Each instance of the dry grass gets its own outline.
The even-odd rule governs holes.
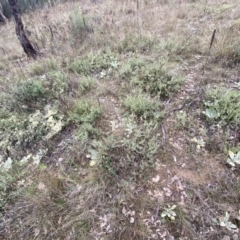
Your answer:
[[[110,239],[144,239],[222,239],[227,236],[234,240],[239,238],[239,167],[232,169],[226,163],[229,149],[235,152],[240,151],[239,123],[221,125],[221,121],[206,121],[206,89],[221,87],[230,88],[239,88],[239,71],[240,53],[239,46],[240,14],[236,0],[220,1],[195,1],[187,0],[161,1],[157,0],[143,1],[95,0],[78,2],[71,1],[23,15],[23,20],[29,37],[42,55],[34,62],[25,56],[15,35],[13,20],[7,26],[0,26],[0,91],[0,148],[3,160],[13,159],[12,169],[2,174],[0,189],[4,194],[0,196],[0,238],[5,239]],[[230,215],[230,222],[236,225],[237,230],[220,226],[219,221],[227,211]],[[176,216],[174,221],[161,214],[174,205]],[[213,29],[217,29],[213,44],[209,52]],[[162,97],[160,89],[168,89],[168,93]],[[22,166],[23,159],[28,162]]]

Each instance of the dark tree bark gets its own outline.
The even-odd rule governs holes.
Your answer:
[[[25,33],[23,24],[21,18],[19,10],[17,4],[17,0],[8,0],[8,1],[10,8],[11,11],[14,18],[15,23],[15,27],[16,33],[21,44],[25,53],[26,53],[28,57],[35,59],[36,59],[38,54],[31,43],[27,37]]]
[[[0,2],[0,18],[3,22],[5,25],[8,21],[8,20],[4,15],[2,10],[2,6]]]

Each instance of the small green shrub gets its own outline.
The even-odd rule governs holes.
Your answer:
[[[169,34],[167,38],[165,38],[161,39],[158,45],[158,51],[162,53],[160,54],[167,57],[173,61],[178,61],[182,62],[183,59],[187,59],[192,58],[193,53],[194,54],[201,53],[202,55],[202,50],[197,39],[191,37],[187,38],[184,35],[180,36],[176,36],[176,33],[171,33],[173,34]]]
[[[85,151],[88,144],[90,140],[93,136],[98,136],[100,133],[100,129],[96,127],[95,126],[95,122],[100,116],[101,115],[101,111],[99,107],[92,101],[80,100],[78,100],[72,111],[69,114],[68,121],[74,123],[78,125],[77,135],[81,148],[79,151],[83,154]]]
[[[7,110],[3,108],[3,109],[0,110],[0,120],[9,118],[12,114]]]
[[[40,76],[44,74],[46,70],[44,64],[42,63],[35,63],[30,67],[29,71],[31,76]]]
[[[176,206],[177,207],[176,205],[171,205],[173,206],[168,205],[168,207],[164,207],[163,212],[161,214],[161,219],[162,217],[165,222],[167,217],[168,218],[173,221],[174,221],[177,215],[175,211]]]
[[[109,70],[109,72],[110,72],[118,66],[116,57],[109,51],[101,51],[103,52],[99,52],[96,54],[92,53],[88,54],[88,56],[75,59],[73,62],[68,63],[68,71],[87,76],[88,75],[95,73],[101,73],[101,71],[105,70]]]
[[[156,130],[157,125],[153,122],[144,122],[139,126],[132,118],[128,118],[123,120],[123,124],[119,127],[124,130],[124,136],[117,136],[112,134],[102,140],[96,140],[92,142],[92,146],[89,150],[91,160],[90,165],[99,164],[101,167],[107,174],[119,176],[126,179],[137,178],[141,178],[141,174],[142,174],[148,169],[154,166],[156,155],[158,151],[161,146],[160,142],[157,136],[152,133]]]
[[[126,80],[130,80],[133,76],[139,75],[138,74],[141,69],[142,68],[146,66],[148,64],[144,60],[135,58],[130,58],[127,62],[122,65],[119,71],[119,75],[122,79]]]
[[[141,88],[144,92],[148,93],[155,97],[157,96],[161,98],[168,98],[172,96],[179,88],[184,79],[178,75],[175,71],[170,70],[170,67],[166,67],[167,64],[162,62],[153,63],[147,62],[140,59],[132,58],[127,62],[122,65],[119,71],[119,76],[124,80],[129,80],[132,86]],[[126,85],[127,89],[129,82],[127,82]]]
[[[14,161],[9,157],[4,161],[3,157],[4,156],[0,155],[0,220],[4,212],[6,204],[10,202],[19,192],[20,191],[19,187],[17,190],[17,182],[20,178],[24,171],[20,171],[18,162]]]
[[[139,117],[150,118],[148,117],[154,118],[152,117],[158,118],[161,116],[163,116],[163,112],[161,110],[163,107],[159,100],[153,99],[148,95],[143,93],[136,93],[138,94],[129,95],[123,100],[123,104],[124,106],[129,112],[134,114],[138,116]]]
[[[91,74],[92,70],[93,71],[91,62],[88,57],[86,58],[78,58],[68,64],[68,68],[69,72],[78,73],[76,74],[86,75],[86,76]]]
[[[158,42],[157,39],[149,36],[144,36],[139,34],[133,33],[132,34],[126,35],[123,41],[119,44],[117,48],[119,53],[130,52],[143,54],[141,53],[148,53],[152,51]]]
[[[48,58],[45,62],[44,64],[47,69],[51,71],[55,71],[53,70],[57,71],[59,69],[59,65],[56,59],[52,58]]]
[[[57,98],[61,96],[64,93],[69,90],[69,82],[66,74],[62,72],[58,71],[53,71],[46,74],[46,75],[44,84],[48,88],[49,94],[49,96],[55,97]]]
[[[10,101],[13,107],[18,110],[31,111],[38,109],[42,109],[46,103],[52,102],[60,97],[69,90],[69,85],[70,87],[69,81],[66,74],[60,71],[51,71],[38,78],[34,78],[28,79],[25,82],[17,84],[17,85],[13,90],[13,97]]]
[[[177,113],[176,116],[176,128],[179,129],[183,129],[189,125],[189,118],[186,112],[187,111],[181,111]]]
[[[37,62],[32,64],[29,69],[29,72],[31,76],[42,76],[49,71],[55,71],[59,69],[59,68],[58,64],[56,60],[52,58],[48,58],[50,59],[47,59],[43,62]]]
[[[22,105],[29,109],[34,109],[32,108],[36,107],[37,103],[42,103],[48,97],[46,88],[44,86],[42,81],[40,80],[33,79],[29,79],[24,82],[25,83],[18,84],[15,88],[13,92],[13,96],[15,100],[15,102],[18,106],[22,107]]]
[[[16,115],[10,114],[0,119],[0,152],[6,152],[7,148],[9,152],[16,151],[16,149],[20,149],[30,147],[35,143],[43,139],[48,140],[60,132],[64,126],[63,117],[54,106],[46,105],[43,111],[41,112],[37,109],[34,113],[27,115]]]
[[[230,89],[224,88],[218,88],[214,89],[208,89],[206,93],[206,97],[203,103],[204,107],[204,109],[203,113],[206,119],[209,123],[218,123],[222,125],[230,124],[232,125],[239,126],[240,124],[240,92],[237,90]]]
[[[239,151],[235,153],[233,151],[229,150],[228,153],[228,157],[227,162],[231,167],[235,167],[235,166],[240,164],[240,151]]]
[[[17,115],[13,116],[14,115],[10,112],[6,110],[7,111],[1,111],[0,114],[0,136],[6,130],[15,129],[23,120],[24,119]],[[2,137],[1,141],[5,141]]]
[[[84,151],[90,139],[94,137],[99,136],[101,132],[99,128],[96,128],[93,124],[88,122],[84,122],[78,127],[77,136],[79,140],[82,145],[82,151]]]
[[[138,75],[132,79],[132,84],[139,86],[142,90],[154,96],[158,96],[161,98],[167,98],[171,97],[179,88],[181,82],[182,83],[183,79],[176,75],[176,73],[170,71],[161,63],[156,63],[143,68],[142,68]]]
[[[77,101],[73,109],[69,114],[69,121],[71,121],[77,124],[90,123],[92,124],[101,114],[101,111],[99,107],[93,101],[87,100],[83,100],[81,99]]]
[[[94,78],[87,76],[88,77],[84,76],[81,76],[79,80],[80,80],[79,83],[78,87],[79,87],[80,92],[84,94],[90,91],[96,87],[96,80]]]

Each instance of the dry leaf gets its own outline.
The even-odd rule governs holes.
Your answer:
[[[152,178],[152,182],[156,183],[159,182],[160,178],[160,176],[158,174],[156,177]]]
[[[126,215],[126,211],[127,212],[125,207],[123,207],[122,212],[125,216]]]
[[[58,221],[58,224],[61,224],[62,220],[62,217],[60,217]]]
[[[90,162],[90,166],[92,166],[96,165],[97,162],[95,160],[91,160]]]
[[[135,211],[130,211],[130,215],[133,216],[135,215]]]
[[[41,191],[45,191],[46,189],[46,187],[44,183],[40,182],[38,185],[38,190]]]
[[[171,197],[170,196],[172,195],[172,191],[168,188],[163,188],[163,189],[165,192],[165,196]]]
[[[34,229],[34,235],[36,238],[39,234],[40,233],[40,229]]]
[[[44,233],[44,235],[47,235],[48,231],[46,227],[43,227]]]

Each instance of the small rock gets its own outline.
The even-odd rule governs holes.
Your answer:
[[[130,223],[134,223],[134,221],[135,221],[133,217],[130,217]]]
[[[169,235],[168,238],[170,240],[174,240],[175,238],[171,235]]]
[[[223,240],[231,240],[229,236],[225,235],[222,239]]]
[[[232,237],[233,240],[239,240],[238,234],[234,234]]]
[[[40,182],[38,185],[38,190],[43,192],[44,191],[46,190],[46,187],[44,183]]]

